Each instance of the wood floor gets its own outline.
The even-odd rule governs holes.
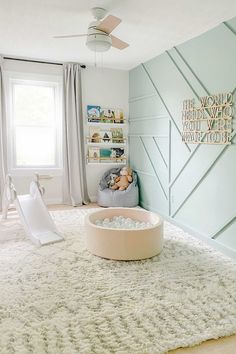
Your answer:
[[[189,348],[180,348],[176,350],[170,351],[169,354],[236,354],[236,334],[229,337],[220,338],[216,340],[210,340],[206,341],[199,345]]]
[[[229,337],[220,338],[216,340],[209,340],[199,345],[189,348],[180,348],[176,350],[170,351],[169,354],[236,354],[236,334],[233,335]],[[68,210],[73,209],[73,207],[64,205],[50,205],[48,210]],[[99,207],[94,203],[88,204],[90,205],[79,207],[80,208],[92,208]]]

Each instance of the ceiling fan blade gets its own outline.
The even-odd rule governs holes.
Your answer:
[[[97,29],[107,33],[108,34],[109,34],[120,24],[122,20],[115,16],[111,15],[109,15],[96,27]]]
[[[112,35],[110,35],[110,36],[112,40],[112,46],[116,48],[121,50],[126,48],[130,45],[129,44]]]
[[[80,37],[84,37],[88,35],[86,34],[76,34],[72,35],[60,35],[52,37],[57,39],[60,38],[67,38]]]

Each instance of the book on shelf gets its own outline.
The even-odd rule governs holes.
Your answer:
[[[100,134],[101,136],[101,143],[111,143],[112,141],[112,132],[109,130],[101,130]]]
[[[100,123],[98,122],[105,123],[124,123],[124,114],[122,109],[114,108],[106,108],[96,105],[87,105],[87,116],[88,122],[93,122]]]
[[[90,127],[89,130],[89,142],[94,143],[100,143],[101,141],[100,128],[98,127]]]
[[[114,162],[121,161],[125,159],[124,150],[124,148],[110,148],[106,149],[100,149],[100,159],[103,160],[103,159],[107,161],[105,162]]]
[[[124,123],[124,115],[123,110],[119,109],[115,109],[114,114],[115,118],[114,123]]]
[[[100,149],[100,156],[101,160],[102,158],[106,159],[117,160],[117,159],[122,160],[125,156],[125,152],[123,148],[112,148],[108,149]]]
[[[101,107],[99,106],[91,105],[87,105],[87,113],[88,121],[91,122],[100,122],[100,115]]]
[[[101,106],[100,115],[100,121],[104,123],[114,123],[115,117],[115,111],[113,109],[107,108],[102,108]]]
[[[103,149],[104,148],[100,149],[100,158],[101,162],[103,160],[105,160],[105,162],[113,162],[112,159],[112,150],[108,148],[108,149],[105,148]]]
[[[99,162],[100,156],[100,149],[95,147],[89,147],[88,154],[89,163],[90,162]]]
[[[107,123],[124,123],[124,115],[123,110],[120,109],[106,108],[101,107],[100,112],[100,122]]]
[[[94,143],[111,143],[113,139],[112,138],[112,134],[111,130],[107,129],[102,129],[98,127],[90,127],[89,132],[89,142]]]
[[[111,128],[112,138],[112,143],[124,143],[123,129],[121,128]]]
[[[126,160],[126,158],[124,154],[124,148],[99,148],[89,147],[88,156],[88,161],[91,162],[100,162],[100,163],[104,162],[108,162],[112,163],[117,162],[122,162]]]
[[[111,148],[112,152],[112,156],[117,160],[115,161],[120,161],[125,160],[124,148]]]

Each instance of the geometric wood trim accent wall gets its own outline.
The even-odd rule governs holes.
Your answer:
[[[204,95],[216,94],[229,91],[233,92],[234,102],[236,101],[236,83],[235,75],[236,49],[235,44],[236,22],[235,18],[196,38],[172,49],[132,70],[130,76],[130,165],[137,170],[140,177],[141,197],[141,203],[144,207],[155,210],[215,240],[236,251],[236,213],[235,208],[236,182],[236,165],[235,161],[236,151],[235,139],[236,132],[235,115],[233,121],[232,145],[207,146],[202,144],[194,145],[183,143],[181,135],[182,126],[181,117],[182,103],[184,99],[193,98],[197,100]]]

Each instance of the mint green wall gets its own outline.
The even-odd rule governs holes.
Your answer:
[[[229,253],[236,255],[236,137],[234,131],[232,145],[196,145],[183,143],[181,137],[182,124],[181,120],[182,102],[186,99],[195,98],[198,102],[198,97],[223,92],[233,91],[236,105],[236,17],[206,33],[174,48],[137,67],[130,71],[130,124],[129,128],[130,158],[130,166],[138,172],[141,191],[141,205],[147,209],[154,210],[165,216],[170,217],[179,224],[194,231],[203,237],[214,240],[210,242],[216,245],[221,245]],[[236,125],[234,116],[234,129]]]

